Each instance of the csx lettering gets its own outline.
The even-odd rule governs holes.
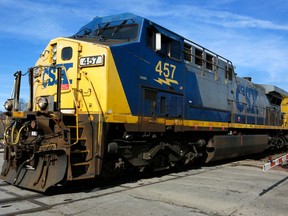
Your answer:
[[[60,64],[55,66],[57,67],[53,67],[45,68],[42,78],[43,87],[45,88],[48,86],[52,86],[57,84],[57,72],[56,68],[62,66],[60,67],[65,67],[66,71],[70,70],[68,69],[72,67],[73,67],[73,63],[68,63],[66,64]],[[61,83],[62,85],[69,84],[66,74],[64,71],[64,69],[62,69],[61,77],[62,77]],[[72,82],[72,80],[70,80],[70,85]]]
[[[245,105],[244,103],[246,99],[247,107],[247,113],[255,114],[255,106],[258,95],[258,91],[255,90],[255,89],[248,87],[245,88],[243,85],[238,85],[236,92],[236,103],[237,109],[241,112],[245,111],[244,110]],[[240,96],[243,95],[242,97]]]

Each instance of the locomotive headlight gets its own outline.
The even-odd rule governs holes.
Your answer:
[[[39,97],[38,104],[39,108],[44,111],[44,109],[45,111],[48,106],[48,99],[45,97],[41,97],[40,99]]]
[[[8,99],[4,104],[4,108],[8,111],[11,111],[13,108],[13,100],[12,99]]]
[[[55,63],[56,63],[57,55],[57,46],[55,43],[52,47],[52,62]]]

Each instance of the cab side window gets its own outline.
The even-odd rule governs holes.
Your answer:
[[[181,45],[180,41],[178,41],[166,35],[162,34],[161,35],[161,50],[158,50],[157,52],[168,57],[172,59],[179,60],[181,60]],[[151,49],[155,51],[156,51],[156,33],[160,33],[156,29],[152,27],[148,27],[147,32],[147,46]]]

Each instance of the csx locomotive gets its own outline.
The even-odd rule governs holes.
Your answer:
[[[52,186],[65,184],[66,182],[112,175],[121,169],[133,167],[141,171],[146,169],[158,170],[167,169],[176,165],[187,164],[200,160],[208,162],[262,152],[266,149],[285,147],[287,142],[287,115],[288,93],[275,86],[254,84],[249,77],[243,78],[237,77],[231,61],[149,20],[129,13],[119,15],[95,18],[83,27],[73,36],[51,40],[40,56],[34,67],[29,68],[28,72],[30,89],[30,97],[27,110],[23,111],[19,110],[19,101],[21,78],[24,74],[19,71],[15,73],[14,95],[4,105],[10,120],[4,133],[5,146],[4,161],[0,177],[10,184],[43,192]]]

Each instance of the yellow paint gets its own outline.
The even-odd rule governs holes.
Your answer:
[[[77,69],[78,63],[78,51],[79,43],[77,42],[64,39],[62,39],[58,41],[57,45],[58,49],[57,54],[57,64],[73,63],[73,67],[66,70],[63,66],[63,70],[68,80],[68,85],[61,87],[62,88],[61,93],[61,109],[74,109],[78,98],[77,95],[78,82],[77,77],[78,67]],[[72,59],[68,60],[62,60],[61,55],[61,50],[66,47],[71,47],[73,51]],[[72,80],[72,84],[70,84],[69,80]]]
[[[54,103],[57,99],[56,95],[57,91],[57,87],[56,83],[51,86],[46,85],[51,81],[55,81],[57,78],[57,72],[56,68],[53,68],[52,59],[52,51],[53,45],[57,44],[57,59],[56,64],[59,65],[73,63],[73,67],[72,67],[67,70],[63,67],[62,67],[68,80],[72,80],[72,84],[62,85],[61,96],[61,109],[74,109],[76,102],[77,98],[77,94],[75,94],[75,90],[78,86],[77,79],[77,75],[78,55],[78,51],[79,43],[74,40],[63,38],[56,38],[49,43],[41,55],[37,62],[35,66],[41,67],[40,76],[35,79],[34,84],[34,97],[33,106],[34,110],[39,110],[37,103],[39,97],[44,96],[54,96]],[[62,60],[61,53],[62,49],[66,47],[71,47],[73,51],[72,58],[68,60]],[[44,70],[50,67],[52,67],[50,71],[51,75],[46,74]]]
[[[202,128],[221,129],[225,130],[232,129],[276,129],[278,130],[283,129],[287,129],[288,131],[288,127],[278,126],[257,125],[249,124],[228,123],[222,122],[199,121],[193,120],[188,120],[170,119],[160,118],[144,117],[134,116],[114,115],[108,115],[110,116],[106,116],[105,121],[108,123],[119,123],[138,124],[143,123],[160,124],[168,126],[182,126],[201,129]]]
[[[72,80],[72,84],[62,85],[61,96],[61,110],[75,110],[75,113],[82,114],[89,112],[91,114],[117,114],[132,115],[123,89],[122,84],[115,65],[111,51],[107,46],[81,41],[65,38],[57,38],[49,42],[36,64],[36,66],[40,67],[40,75],[34,79],[34,93],[33,110],[39,110],[37,103],[38,99],[42,96],[53,96],[56,103],[57,99],[57,86],[56,84],[48,86],[47,84],[52,82],[57,77],[57,73],[56,69],[50,69],[51,74],[47,75],[47,68],[52,66],[52,51],[53,45],[57,44],[57,58],[56,65],[59,65],[73,63],[73,67],[69,68],[67,71],[63,69],[68,80]],[[83,66],[78,66],[80,57],[90,57],[92,56],[103,56],[104,62],[103,64]],[[73,51],[72,59],[67,60],[63,60],[61,54],[64,47],[71,47]],[[46,73],[44,72],[46,68]]]
[[[288,98],[284,98],[282,101],[281,106],[281,112],[285,113],[284,114],[283,119],[283,127],[288,127]]]
[[[13,118],[24,118],[25,115],[24,112],[20,111],[13,111],[12,114]]]
[[[108,76],[107,77],[107,87],[108,85],[107,94],[107,108],[106,113],[110,114],[112,113],[114,114],[131,115],[131,111],[128,102],[123,88],[122,83],[118,74],[112,54],[109,48],[109,52],[107,54],[107,66],[106,68]]]
[[[131,114],[130,108],[127,101],[122,85],[121,81],[119,76],[109,47],[88,43],[82,43],[82,49],[81,56],[104,55],[104,61],[105,61],[103,66],[99,66],[83,68],[79,69],[79,95],[80,107],[79,112],[84,113],[88,111],[94,113],[102,113],[108,115],[114,113],[127,115]]]

